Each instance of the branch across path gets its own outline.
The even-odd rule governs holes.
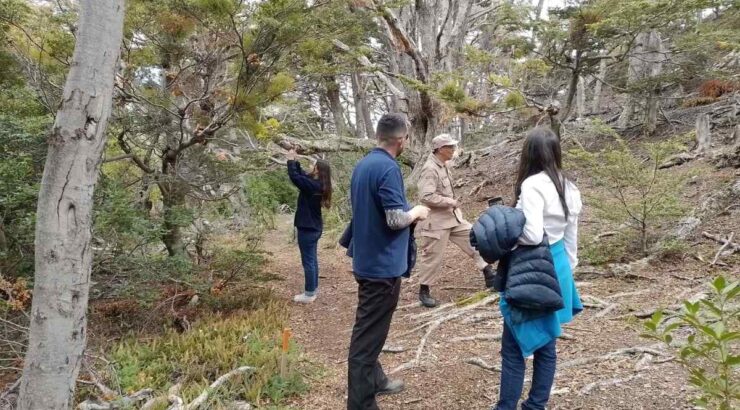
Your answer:
[[[446,271],[450,272],[433,291],[443,302],[437,309],[424,309],[417,303],[418,279],[413,276],[402,284],[401,298],[381,360],[386,371],[406,382],[404,393],[378,398],[381,409],[420,409],[435,408],[456,409],[489,408],[497,397],[499,384],[501,319],[498,310],[498,295],[479,293],[472,289],[483,291],[482,279],[471,261],[455,248],[449,247],[445,257]],[[600,307],[587,309],[564,330],[568,334],[558,341],[559,367],[550,408],[669,409],[684,408],[686,402],[685,375],[668,352],[640,339],[638,325],[630,325],[632,318],[614,319],[621,312],[655,309],[657,301],[655,295],[666,291],[652,287],[664,283],[643,282],[639,289],[628,289],[621,285],[618,278],[600,276],[590,280],[580,293],[593,297],[588,301]],[[303,278],[297,245],[291,242],[292,216],[284,215],[279,218],[276,231],[269,232],[263,246],[273,255],[268,270],[285,279],[274,284],[275,291],[290,304],[290,327],[305,353],[306,366],[320,371],[308,371],[309,393],[295,399],[295,408],[333,409],[346,407],[346,382],[347,352],[357,301],[356,284],[350,272],[350,260],[328,240],[330,236],[325,233],[319,248],[320,282],[318,299],[312,305],[299,305],[291,303],[292,296],[302,290]],[[664,276],[678,285],[682,283],[669,275]],[[614,304],[613,310],[596,317]]]

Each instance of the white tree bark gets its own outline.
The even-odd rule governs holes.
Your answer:
[[[700,153],[706,153],[711,147],[711,134],[709,116],[706,114],[702,114],[697,117],[696,122],[696,136],[697,146],[696,150]]]
[[[374,128],[368,103],[367,94],[365,90],[365,82],[359,72],[356,71],[351,74],[355,110],[356,134],[358,138],[365,138],[374,139]]]
[[[631,86],[644,77],[645,65],[642,55],[644,51],[644,46],[647,40],[648,33],[639,33],[636,39],[631,55],[628,60],[627,86]],[[632,93],[627,93],[625,97],[624,107],[618,121],[618,127],[623,129],[628,126],[636,110],[637,101],[632,95]]]
[[[662,72],[662,66],[665,59],[662,40],[660,34],[654,30],[649,33],[645,46],[646,54],[644,58],[646,66],[647,76],[652,79],[659,77]],[[651,134],[656,131],[657,125],[658,112],[660,108],[660,84],[656,81],[648,93],[646,105],[644,124],[646,133]]]
[[[599,67],[599,71],[596,78],[591,108],[591,113],[594,114],[598,113],[600,111],[602,88],[603,82],[606,78],[607,64],[607,59],[601,59]]]
[[[38,199],[35,241],[35,276],[29,338],[18,402],[19,410],[68,409],[72,407],[74,390],[87,335],[86,319],[92,255],[90,247],[93,195],[105,142],[105,133],[110,113],[115,71],[121,42],[124,13],[124,0],[81,0],[77,40],[63,95],[63,100],[48,140],[49,147]]]
[[[576,115],[578,119],[584,118],[586,113],[586,98],[585,89],[586,85],[583,76],[579,76],[578,81],[576,99]]]

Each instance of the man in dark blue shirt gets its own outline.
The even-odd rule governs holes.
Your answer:
[[[387,337],[392,317],[399,300],[401,277],[408,269],[409,227],[413,222],[427,217],[429,209],[423,206],[417,206],[411,209],[406,199],[401,171],[395,159],[403,150],[408,140],[408,126],[405,116],[401,114],[386,114],[379,120],[376,131],[378,146],[360,161],[354,169],[351,181],[353,269],[358,286],[358,304],[349,351],[348,364],[348,410],[373,410],[378,408],[375,398],[376,394],[389,394],[403,390],[403,382],[399,380],[389,380],[377,360]]]

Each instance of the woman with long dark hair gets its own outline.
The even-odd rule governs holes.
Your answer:
[[[304,292],[295,296],[294,301],[300,303],[311,303],[317,298],[319,271],[317,252],[318,242],[323,232],[322,207],[330,209],[332,192],[331,175],[331,169],[328,162],[321,160],[317,160],[312,171],[308,174],[302,170],[295,151],[291,150],[287,155],[288,174],[292,182],[299,190],[294,225],[297,230],[297,237],[305,278]]]
[[[523,232],[518,241],[520,245],[540,245],[547,239],[563,301],[564,308],[528,321],[513,320],[512,311],[503,298],[500,305],[504,321],[502,341],[502,369],[499,401],[494,409],[501,410],[515,410],[522,392],[525,370],[525,358],[534,354],[534,371],[528,399],[522,404],[521,409],[532,410],[545,409],[554,379],[556,364],[556,339],[561,333],[560,325],[571,321],[583,308],[578,295],[572,273],[577,263],[577,225],[582,206],[580,194],[576,186],[563,175],[560,142],[556,135],[548,128],[535,128],[527,134],[522,151],[515,187],[516,207],[522,210],[526,218]]]

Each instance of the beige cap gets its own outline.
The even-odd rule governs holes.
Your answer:
[[[441,134],[432,139],[432,144],[434,149],[438,149],[445,146],[457,145],[458,141],[454,139],[451,135],[447,134]]]

